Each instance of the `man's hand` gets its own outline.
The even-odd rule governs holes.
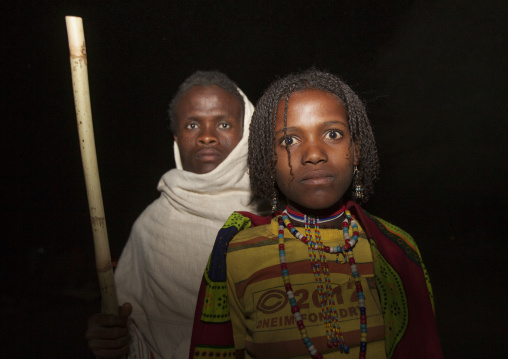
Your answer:
[[[119,309],[119,316],[104,314],[96,314],[89,318],[88,323],[88,328],[85,335],[89,346],[96,358],[116,358],[127,354],[129,350],[129,343],[128,318],[132,312],[132,305],[129,303],[124,303]]]

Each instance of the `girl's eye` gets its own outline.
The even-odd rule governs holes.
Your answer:
[[[291,146],[295,141],[293,137],[289,136],[285,137],[282,141],[281,144],[285,146]]]
[[[231,126],[229,124],[225,123],[222,123],[218,126],[223,129],[230,128]]]
[[[330,130],[329,132],[328,130],[327,136],[331,139],[338,139],[342,137],[342,134],[337,130]]]
[[[197,128],[197,124],[195,123],[190,123],[192,124],[188,124],[187,127],[189,129],[193,129]]]

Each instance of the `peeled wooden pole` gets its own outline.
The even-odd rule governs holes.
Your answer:
[[[101,191],[95,145],[89,90],[86,47],[85,43],[82,19],[78,17],[66,16],[66,22],[70,54],[70,59],[75,106],[79,136],[80,147],[85,179],[94,241],[96,265],[102,298],[103,309],[105,313],[118,315],[118,301],[114,282],[106,224]]]

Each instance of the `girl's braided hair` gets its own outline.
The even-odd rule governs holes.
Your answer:
[[[332,74],[314,69],[289,75],[272,83],[257,103],[250,126],[250,131],[248,147],[248,164],[251,188],[255,196],[261,197],[269,202],[273,201],[273,192],[277,189],[279,199],[283,198],[274,183],[276,158],[275,148],[276,144],[275,135],[275,123],[278,105],[281,100],[286,100],[284,118],[284,131],[286,131],[288,101],[292,93],[314,89],[324,91],[337,97],[346,108],[351,139],[358,147],[360,155],[360,159],[358,179],[364,188],[362,201],[365,202],[373,192],[373,183],[379,174],[379,161],[373,131],[369,122],[364,105],[357,95],[338,77]],[[289,147],[286,147],[288,154],[288,164],[291,168]]]

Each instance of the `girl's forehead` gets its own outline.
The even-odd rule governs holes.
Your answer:
[[[285,109],[286,101],[289,107],[295,102],[293,98],[299,98],[303,95],[311,93],[320,97],[331,97],[341,105],[347,108],[345,101],[336,94],[322,89],[314,88],[304,88],[306,89],[297,90],[289,94],[283,95],[279,100],[277,104],[278,112]]]
[[[318,89],[308,89],[294,92],[289,96],[289,99],[285,98],[279,100],[275,122],[279,122],[285,118],[292,117],[299,117],[305,115],[314,117],[315,116],[327,117],[336,115],[340,113],[340,117],[347,117],[347,110],[342,100],[336,95],[332,93]]]

